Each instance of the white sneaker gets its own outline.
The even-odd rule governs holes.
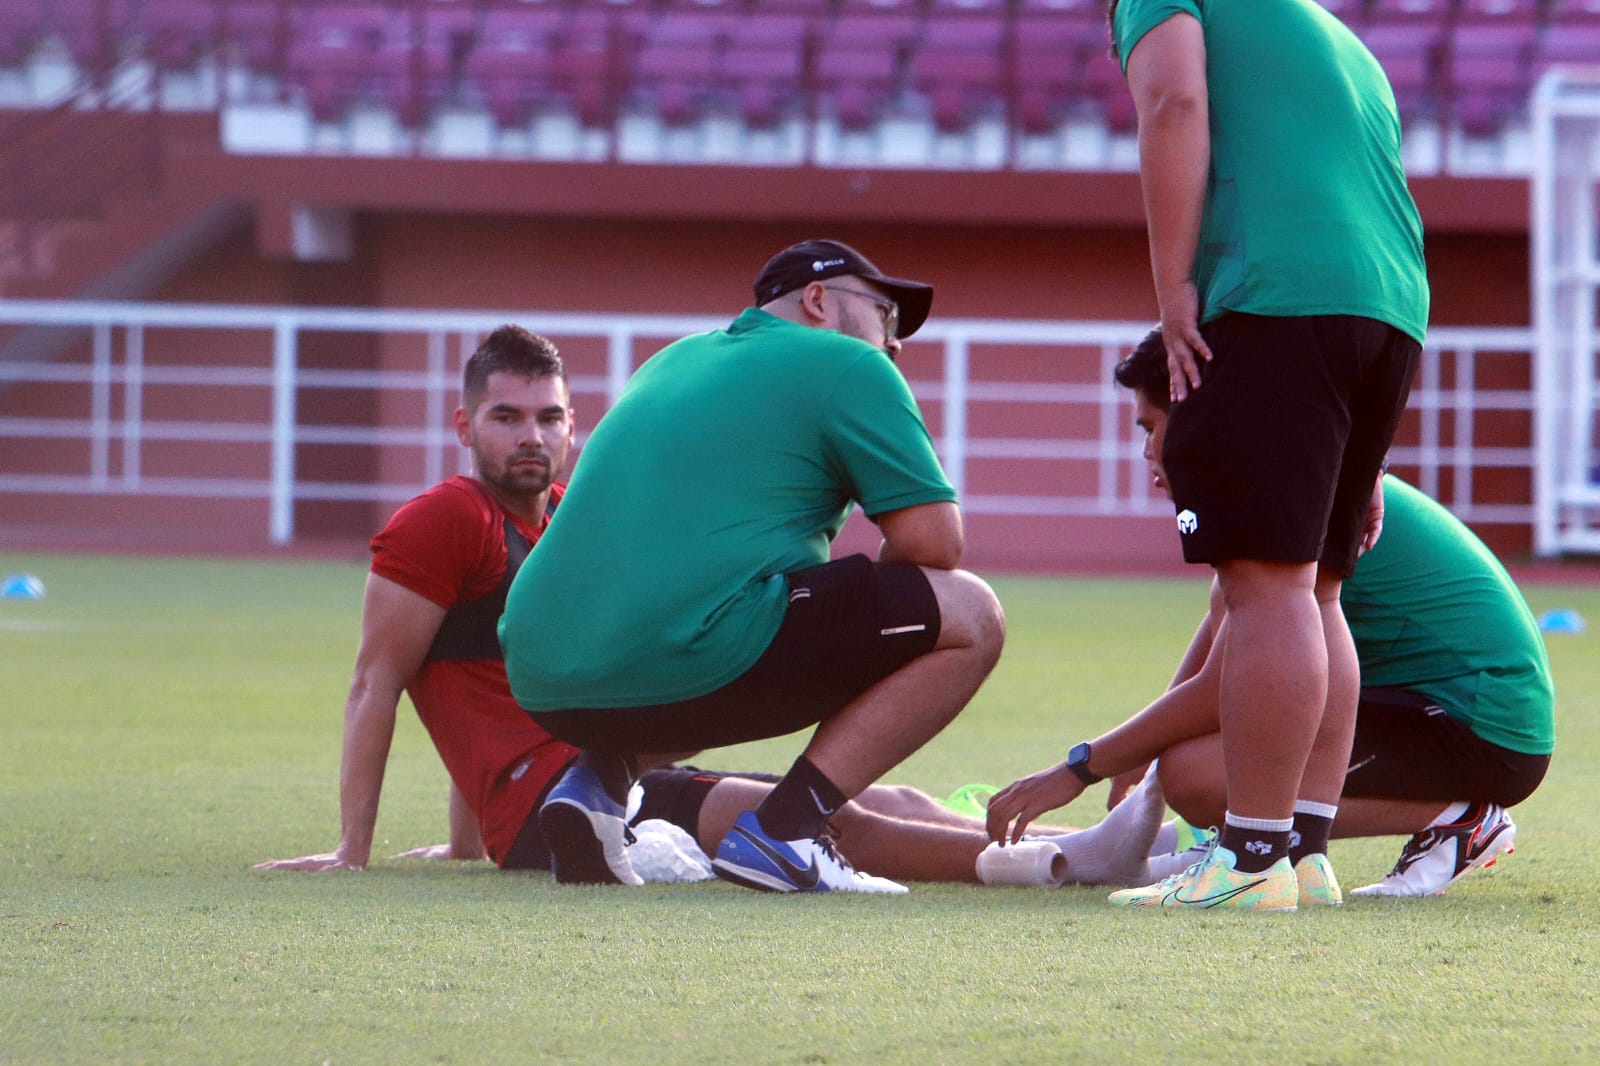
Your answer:
[[[1514,851],[1515,824],[1503,808],[1492,803],[1476,803],[1453,823],[1427,828],[1409,840],[1395,866],[1381,882],[1352,889],[1353,896],[1380,896],[1419,897],[1442,894],[1449,886],[1472,870],[1492,866],[1500,856]]]

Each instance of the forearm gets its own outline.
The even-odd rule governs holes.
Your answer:
[[[355,865],[364,865],[370,857],[387,757],[392,742],[398,693],[357,681],[347,704],[341,770],[340,804],[341,808],[341,830],[340,855]]]
[[[1179,665],[1169,688],[1178,686],[1198,675],[1205,665],[1213,645],[1212,615],[1208,613],[1202,620],[1184,656]]]
[[[486,853],[477,816],[457,787],[453,783],[450,790],[449,807],[450,845],[451,857],[463,860],[485,859]]]
[[[932,569],[954,570],[959,564],[964,547],[964,527],[958,507],[953,503],[923,504],[889,512],[873,517],[884,537],[879,554],[879,562],[909,563]]]
[[[1175,686],[1133,717],[1092,741],[1089,768],[1097,775],[1108,777],[1139,767],[1160,756],[1163,751],[1185,740],[1215,732],[1219,729],[1218,690],[1214,673],[1202,671],[1194,677]]]

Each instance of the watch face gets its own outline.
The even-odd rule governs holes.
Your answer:
[[[1088,742],[1083,742],[1074,746],[1069,752],[1067,766],[1074,774],[1087,784],[1094,784],[1102,778],[1088,770],[1087,763],[1091,750]]]

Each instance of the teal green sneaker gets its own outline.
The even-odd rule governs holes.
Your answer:
[[[1299,893],[1295,870],[1286,856],[1259,873],[1244,873],[1236,869],[1237,858],[1232,851],[1213,841],[1202,859],[1186,869],[1152,885],[1114,892],[1107,899],[1115,906],[1146,908],[1208,909],[1216,908],[1268,912],[1294,912],[1298,907]]]
[[[1342,905],[1342,892],[1328,857],[1322,853],[1304,855],[1294,868],[1298,884],[1298,904],[1301,908]]]

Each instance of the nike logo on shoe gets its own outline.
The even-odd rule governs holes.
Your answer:
[[[782,852],[774,848],[763,839],[736,825],[732,830],[750,844],[779,869],[787,879],[794,883],[798,891],[809,891],[815,888],[819,879],[819,873],[815,865],[804,867],[797,866]]]

